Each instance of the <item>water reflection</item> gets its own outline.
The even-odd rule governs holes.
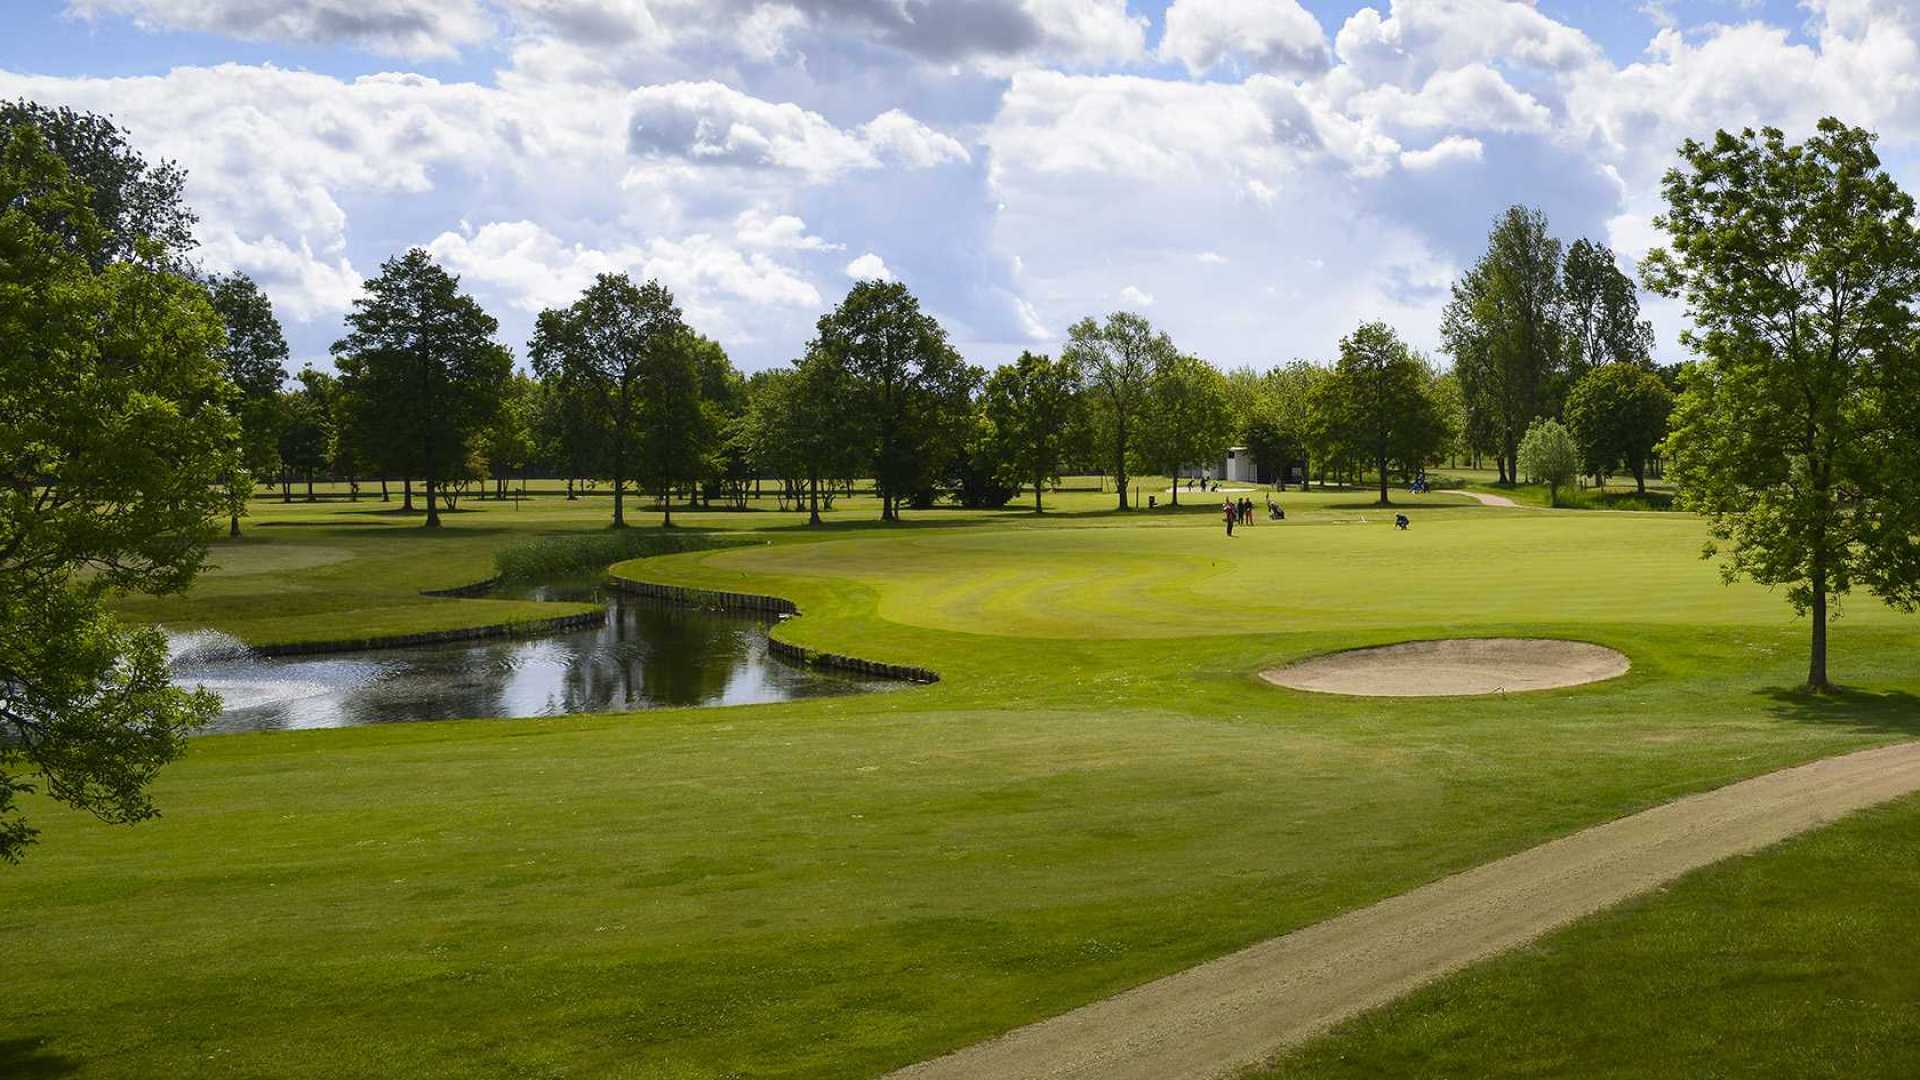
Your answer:
[[[529,640],[501,640],[275,659],[256,657],[231,637],[203,631],[172,637],[176,681],[203,686],[221,696],[226,709],[208,731],[221,732],[314,728],[478,716],[522,717],[663,707],[747,704],[868,691],[900,685],[794,666],[770,654],[767,618],[707,612],[611,593],[606,625]],[[578,597],[582,588],[540,589],[539,596],[556,599]]]

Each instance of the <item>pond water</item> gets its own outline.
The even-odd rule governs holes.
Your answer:
[[[616,593],[600,595],[588,585],[539,589],[531,594],[546,599],[598,598],[609,607],[606,624],[529,639],[500,639],[281,658],[260,658],[231,636],[205,631],[170,635],[175,681],[184,686],[203,686],[221,696],[225,710],[204,732],[288,730],[469,717],[525,717],[666,707],[748,704],[875,691],[903,685],[798,666],[774,656],[767,645],[771,618],[704,611]]]

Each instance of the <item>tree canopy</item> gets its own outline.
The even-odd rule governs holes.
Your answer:
[[[1904,611],[1920,603],[1920,440],[1913,404],[1920,399],[1915,306],[1920,296],[1920,240],[1914,225],[1915,204],[1881,165],[1870,133],[1827,118],[1807,142],[1793,145],[1779,129],[1720,132],[1708,143],[1688,140],[1662,186],[1667,208],[1655,221],[1671,240],[1644,263],[1649,286],[1685,302],[1694,327],[1683,340],[1701,359],[1686,373],[1667,445],[1682,504],[1706,515],[1725,576],[1785,587],[1788,601],[1813,622],[1807,687],[1826,691],[1829,598],[1861,587]]]
[[[38,790],[111,822],[135,822],[157,813],[145,789],[158,768],[182,753],[186,733],[215,714],[218,699],[172,686],[161,632],[121,625],[103,606],[112,592],[166,593],[184,590],[203,563],[215,520],[227,508],[226,480],[241,468],[231,385],[221,368],[222,325],[199,284],[166,270],[159,243],[136,237],[124,242],[97,216],[90,192],[34,125],[0,111],[0,418],[0,599],[0,859],[16,861],[36,834],[22,817],[17,795]]]
[[[1553,419],[1540,419],[1533,424],[1519,447],[1517,460],[1520,474],[1548,485],[1550,505],[1558,506],[1558,489],[1573,482],[1579,474],[1580,456],[1573,438],[1564,425]]]
[[[1575,384],[1567,400],[1567,425],[1575,441],[1586,473],[1603,478],[1623,469],[1635,477],[1637,492],[1644,494],[1647,463],[1665,436],[1674,398],[1658,375],[1649,369],[1618,361],[1592,369]]]
[[[439,488],[465,469],[471,442],[491,420],[512,369],[511,352],[493,340],[498,322],[458,288],[458,279],[435,264],[425,250],[416,248],[386,261],[346,317],[349,333],[333,346],[337,366],[358,406],[377,414],[377,421],[363,425],[368,456],[387,471],[425,479],[428,527],[440,527]]]
[[[1146,408],[1153,376],[1159,365],[1177,355],[1170,338],[1141,316],[1128,312],[1115,312],[1102,323],[1088,317],[1070,327],[1063,357],[1081,373],[1084,393],[1103,435],[1118,491],[1118,509],[1128,510],[1129,457],[1135,452],[1140,413]]]

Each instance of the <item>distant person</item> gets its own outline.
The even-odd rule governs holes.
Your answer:
[[[1396,514],[1394,523],[1397,530],[1408,530],[1410,526],[1410,520],[1406,514]]]
[[[1222,510],[1228,538],[1233,535],[1237,514],[1236,509],[1231,501],[1223,501]]]

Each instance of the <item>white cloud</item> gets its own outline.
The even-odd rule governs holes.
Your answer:
[[[1123,305],[1134,307],[1151,307],[1155,297],[1133,285],[1127,285],[1120,290],[1119,298]]]
[[[678,157],[699,163],[790,169],[824,178],[852,169],[874,168],[890,162],[921,168],[969,158],[959,142],[922,124],[899,110],[889,110],[856,131],[841,130],[821,115],[794,104],[766,101],[722,84],[710,81],[642,87],[629,95],[630,145],[636,153],[660,157]]]
[[[1392,0],[1387,16],[1372,7],[1362,8],[1347,20],[1335,37],[1335,52],[1361,81],[1417,85],[1439,71],[1498,60],[1563,74],[1605,62],[1600,48],[1581,31],[1551,19],[1532,4],[1513,0]]]
[[[472,288],[476,288],[528,312],[569,303],[600,273],[628,273],[637,280],[655,278],[670,286],[689,320],[705,332],[734,338],[751,333],[751,327],[729,314],[738,308],[783,307],[809,313],[822,306],[822,294],[798,270],[759,252],[743,253],[725,241],[702,232],[678,238],[655,237],[643,242],[604,247],[565,242],[545,227],[531,221],[492,222],[470,233],[449,231],[428,242],[427,249]]]
[[[895,280],[895,275],[879,255],[868,251],[847,263],[844,269],[847,276],[856,280],[877,280],[888,281]]]
[[[1420,171],[1471,162],[1476,163],[1483,159],[1484,146],[1479,140],[1460,136],[1450,136],[1428,148],[1414,151],[1403,151],[1399,158],[1402,167],[1411,170]]]
[[[1157,52],[1162,59],[1180,62],[1195,75],[1235,62],[1245,70],[1303,77],[1322,71],[1330,62],[1328,43],[1320,23],[1295,0],[1174,0],[1165,13],[1165,30]]]
[[[68,13],[90,20],[110,15],[128,16],[144,28],[212,32],[250,41],[349,44],[380,53],[413,58],[448,57],[465,46],[489,39],[496,31],[493,22],[474,0],[273,0],[69,0]]]
[[[737,215],[734,224],[735,237],[742,245],[761,249],[807,251],[836,251],[844,249],[844,245],[831,243],[817,236],[808,234],[805,222],[799,217],[789,214],[773,214],[761,208],[750,208]]]

